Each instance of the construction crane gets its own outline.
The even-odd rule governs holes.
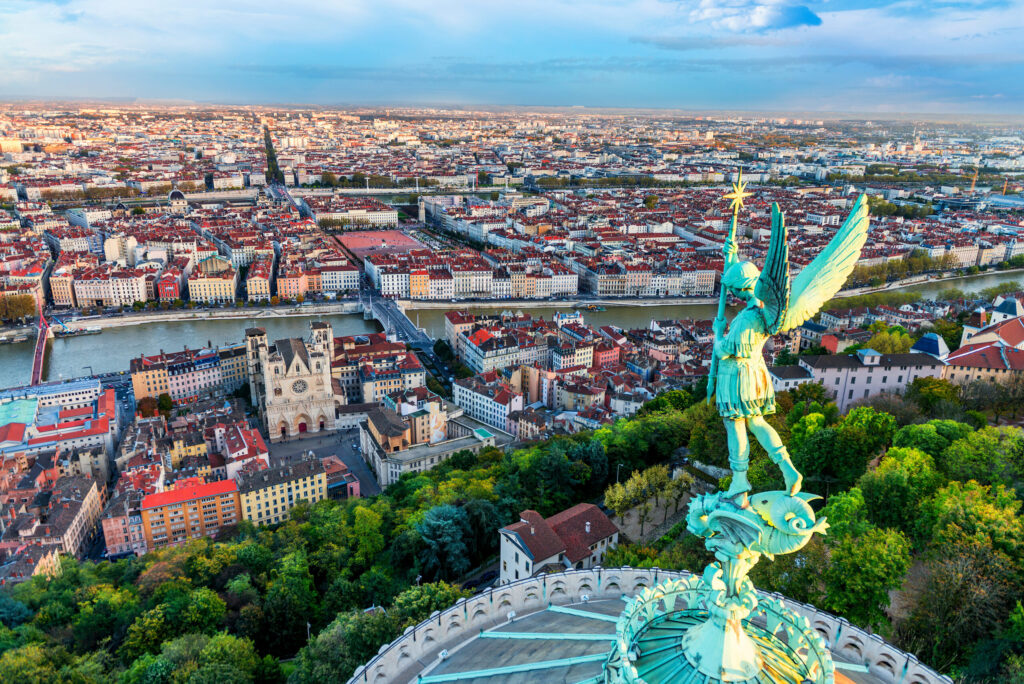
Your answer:
[[[977,181],[980,169],[976,168],[973,176],[972,181],[970,188],[970,193],[973,193],[975,190],[976,181]]]
[[[1004,179],[1004,184],[1003,188],[1002,193],[1003,196],[1007,196],[1006,195],[1008,184],[1008,177]]]

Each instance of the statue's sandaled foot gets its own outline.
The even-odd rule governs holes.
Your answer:
[[[733,499],[736,504],[741,508],[749,508],[748,492],[752,489],[745,470],[742,471],[734,471],[731,483],[729,488],[725,494],[726,498]]]
[[[785,484],[790,496],[796,496],[800,491],[802,487],[802,474],[797,470],[790,460],[788,459],[779,464],[783,475]]]
[[[771,460],[778,465],[783,476],[786,489],[788,490],[790,496],[795,496],[800,492],[802,485],[802,475],[795,467],[785,447],[780,447],[770,453]]]

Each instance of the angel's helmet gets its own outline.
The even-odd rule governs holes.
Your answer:
[[[747,261],[743,261],[734,264],[727,269],[722,278],[722,284],[736,294],[745,293],[752,293],[757,281],[760,276],[760,272],[754,263]]]

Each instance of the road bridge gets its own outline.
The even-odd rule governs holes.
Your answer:
[[[42,312],[40,311],[37,329],[37,338],[34,352],[31,379],[31,385],[41,385],[47,347],[47,341],[51,338],[53,334],[49,324]]]

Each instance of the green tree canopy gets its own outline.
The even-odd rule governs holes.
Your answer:
[[[938,460],[939,468],[951,479],[964,481],[975,480],[984,484],[1004,484],[1011,487],[1014,482],[1024,478],[1024,436],[1019,428],[1009,427],[987,427],[971,432],[951,443],[941,454]]]
[[[852,623],[886,633],[890,627],[886,614],[889,603],[889,592],[902,584],[903,578],[911,564],[910,543],[902,533],[894,530],[872,529],[859,536],[847,536],[839,540],[831,550],[831,562],[824,574],[825,588],[824,606],[828,609],[847,617]]]
[[[946,482],[944,476],[937,471],[932,457],[920,450],[903,447],[892,447],[876,469],[864,474],[858,482],[871,522],[880,527],[891,527],[900,530],[909,536],[916,534],[916,523],[920,516],[920,504],[931,496]]]

